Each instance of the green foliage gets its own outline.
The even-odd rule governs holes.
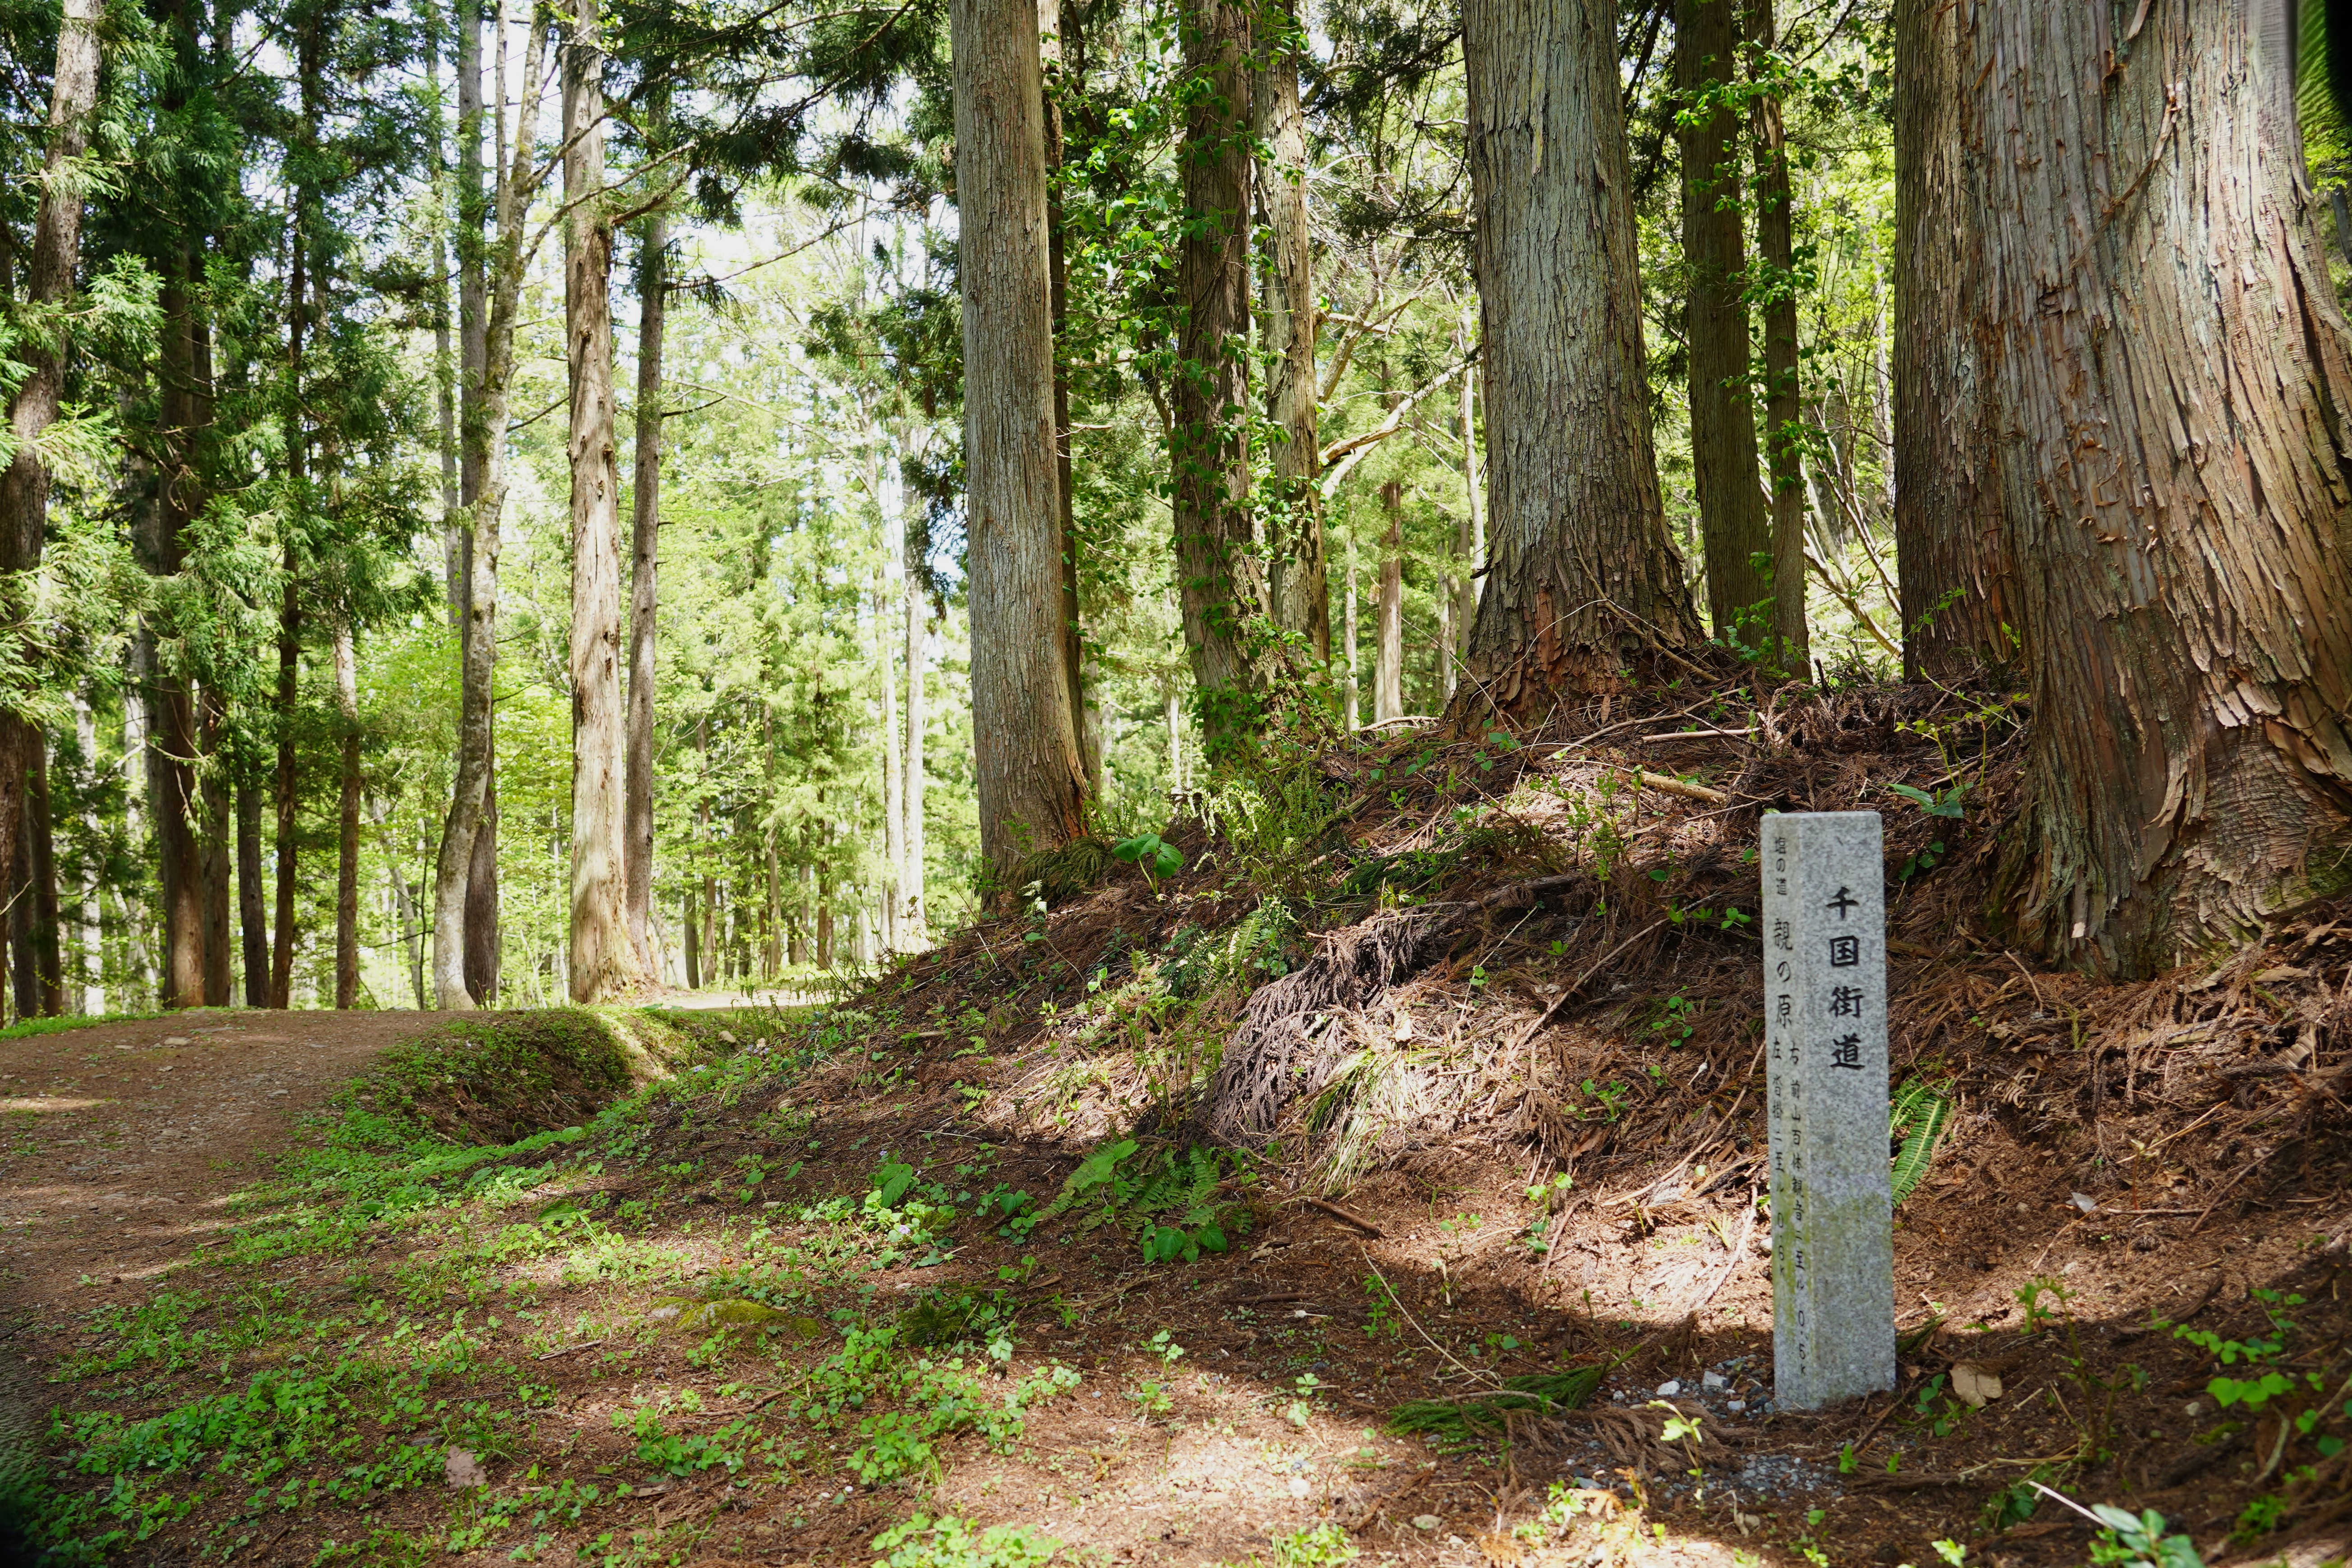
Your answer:
[[[960,1517],[918,1514],[874,1537],[872,1548],[887,1554],[876,1560],[875,1568],[1038,1568],[1061,1551],[1064,1543],[1055,1538],[1038,1535],[1021,1525],[998,1525],[974,1530]]]
[[[1133,1233],[1148,1262],[1195,1261],[1202,1251],[1223,1252],[1232,1237],[1246,1231],[1250,1216],[1245,1205],[1220,1196],[1228,1182],[1245,1187],[1255,1180],[1244,1155],[1200,1144],[1181,1150],[1166,1145],[1147,1149],[1134,1139],[1100,1146],[1085,1160],[1039,1216],[1040,1224],[1074,1213],[1080,1231],[1116,1226]]]
[[[1899,1207],[1928,1173],[1937,1143],[1951,1121],[1955,1109],[1948,1097],[1949,1083],[1936,1084],[1916,1078],[1906,1080],[1893,1096],[1890,1110],[1890,1137],[1900,1142],[1891,1173],[1892,1204]]]
[[[1362,1554],[1349,1539],[1344,1528],[1335,1522],[1327,1522],[1273,1538],[1274,1561],[1284,1568],[1325,1568],[1356,1560]]]
[[[1506,1380],[1499,1391],[1466,1394],[1457,1398],[1407,1401],[1391,1411],[1384,1428],[1397,1436],[1429,1435],[1449,1442],[1465,1442],[1475,1436],[1496,1436],[1507,1430],[1507,1416],[1516,1414],[1542,1418],[1582,1407],[1599,1386],[1606,1369],[1590,1366],[1563,1373],[1528,1374]]]
[[[2096,1568],[2205,1568],[2190,1536],[2170,1532],[2165,1516],[2150,1509],[2136,1516],[2126,1510],[2109,1504],[2095,1504],[2087,1510],[2103,1525],[2090,1547],[2090,1557]]]
[[[1181,852],[1152,833],[1143,833],[1122,840],[1112,846],[1111,853],[1118,859],[1134,864],[1153,882],[1175,875],[1184,863]]]

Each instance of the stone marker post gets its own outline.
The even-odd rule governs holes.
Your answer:
[[[1807,1409],[1895,1386],[1882,826],[1876,812],[1768,815],[1762,818],[1762,896],[1774,1291],[1775,1398],[1782,1408]]]

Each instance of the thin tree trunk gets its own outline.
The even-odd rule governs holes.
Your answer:
[[[398,916],[417,1011],[427,1010],[431,1005],[426,986],[425,947],[426,924],[416,897],[416,891],[400,870],[400,860],[386,844],[385,870]],[[368,815],[380,833],[385,825],[384,807],[380,799],[371,796],[368,801]]]
[[[781,971],[783,960],[782,897],[779,859],[772,837],[766,846],[765,858],[764,899],[761,916],[762,932],[762,979],[772,984]]]
[[[1959,75],[1963,10],[1943,0],[1897,0],[1894,9],[1896,241],[1893,248],[1895,537],[1906,678],[1951,679],[2016,657],[2002,626],[2015,618],[1995,462],[2000,449],[1979,344],[1969,330],[1980,244],[1969,209],[1971,174],[1961,140]]]
[[[237,902],[245,1003],[248,1007],[262,1008],[268,1006],[270,958],[261,844],[262,793],[251,778],[240,776],[236,790]]]
[[[906,823],[903,791],[903,737],[897,699],[898,685],[892,647],[892,620],[886,582],[877,575],[874,595],[876,667],[880,684],[882,732],[880,740],[886,870],[883,939],[894,952],[902,945],[898,928],[906,863]],[[902,526],[894,516],[886,526],[894,529]]]
[[[1073,80],[1083,77],[1084,44],[1080,6],[1063,7],[1059,0],[1039,0],[1043,131],[1047,177],[1045,183],[1051,340],[1056,349],[1065,341],[1067,312],[1066,239],[1058,172],[1066,157],[1064,117],[1056,100],[1067,68]],[[1077,736],[1090,795],[1100,789],[1100,757],[1084,743],[1087,730],[1078,585],[1079,542],[1075,520],[1075,490],[1067,367],[1058,351],[1055,353],[1053,397],[1061,594],[1062,647],[1074,735]]]
[[[908,546],[908,569],[903,609],[907,698],[904,781],[902,789],[903,855],[901,877],[902,938],[908,948],[919,951],[928,946],[927,854],[925,805],[926,656],[919,567],[910,537]]]
[[[60,19],[41,188],[26,279],[26,303],[61,313],[73,294],[79,261],[85,180],[79,165],[87,152],[99,76],[98,0],[65,0]],[[26,369],[7,410],[15,453],[0,476],[0,573],[28,573],[38,566],[43,552],[50,478],[37,444],[58,414],[65,379],[67,322],[54,318],[49,326],[58,338],[37,331],[19,337],[9,351]],[[47,742],[24,721],[13,713],[0,717],[0,887],[8,885],[8,866],[30,770]]]
[[[85,863],[83,881],[79,889],[77,977],[81,990],[75,1009],[87,1016],[99,1016],[105,1011],[104,976],[105,973],[101,893],[104,868],[94,858]],[[78,750],[87,776],[95,782],[100,778],[95,712],[79,692],[74,699]],[[94,842],[100,840],[107,826],[94,790],[86,799],[91,804],[84,825]]]
[[[299,771],[294,726],[299,690],[299,643],[302,617],[298,591],[300,561],[290,542],[286,548],[283,567],[285,581],[280,606],[277,698],[278,739],[275,785],[276,908],[270,982],[270,1006],[281,1009],[289,1007],[292,962],[296,937],[299,843]],[[297,466],[289,445],[289,470]]]
[[[1614,10],[1596,0],[1465,0],[1464,23],[1489,468],[1489,567],[1467,661],[1476,699],[1507,714],[1541,716],[1553,692],[1613,689],[1621,669],[1643,670],[1700,638],[1657,489],[1640,317],[1630,171],[1615,53]]]
[[[48,746],[39,731],[29,730],[24,814],[27,856],[26,869],[28,900],[28,937],[37,1007],[41,1016],[58,1016],[67,1010],[60,937],[61,911],[54,850],[54,826],[48,780]]]
[[[1170,785],[1172,794],[1181,796],[1187,787],[1181,722],[1182,703],[1180,696],[1172,690],[1165,695],[1165,719],[1168,740]]]
[[[484,184],[479,0],[459,0],[459,187],[457,195],[461,387],[460,501],[467,510],[461,525],[464,592],[461,606],[469,617],[477,574],[474,559],[478,533],[471,522],[491,477],[491,423],[488,403],[490,301],[488,282],[488,203]],[[463,990],[477,1005],[488,1005],[498,995],[502,953],[498,854],[499,826],[494,690],[486,683],[482,691],[481,801],[466,880],[461,914]],[[510,381],[513,310],[509,308],[502,331],[507,346],[503,375]],[[510,240],[502,227],[499,255],[520,255],[520,226]],[[530,122],[534,124],[538,76],[531,75]],[[502,105],[505,35],[501,27],[499,55]],[[525,164],[519,164],[503,177],[520,181]],[[461,662],[468,629],[459,627]],[[498,425],[505,425],[504,402],[500,402]],[[485,637],[495,637],[495,614]],[[488,574],[495,584],[495,550]]]
[[[280,524],[283,576],[278,644],[276,808],[276,910],[271,975],[271,1005],[280,1009],[290,1007],[298,886],[299,784],[295,728],[299,687],[302,613],[299,593],[303,564],[298,541],[303,517],[312,510],[307,479],[308,433],[304,423],[306,332],[311,310],[312,223],[320,217],[317,192],[299,183],[291,196],[288,297],[289,386],[285,434],[287,488],[292,500]],[[299,28],[296,52],[300,86],[298,143],[315,144],[320,120],[319,75],[323,68],[322,16],[311,13]]]
[[[658,210],[641,223],[638,286],[640,307],[633,488],[633,523],[625,817],[626,867],[625,905],[629,937],[650,968],[651,957],[647,926],[652,901],[655,826],[654,793],[659,488],[663,428],[662,356],[667,284],[667,224]]]
[[[1457,539],[1458,552],[1465,563],[1464,575],[1456,589],[1452,655],[1458,670],[1475,619],[1481,575],[1486,563],[1486,538],[1484,484],[1479,465],[1475,406],[1475,378],[1465,373],[1460,381],[1458,420],[1463,448],[1465,507]],[[1469,359],[1471,321],[1464,320],[1456,333],[1456,349],[1465,364]]]
[[[146,824],[162,795],[161,777],[151,739],[156,690],[153,680],[156,658],[155,637],[143,616],[131,636],[123,696],[122,784],[125,840],[136,851],[145,844]],[[133,994],[152,997],[160,1007],[163,996],[151,959],[152,922],[144,899],[135,904],[116,889],[124,921],[122,939],[127,985]],[[131,500],[133,550],[143,569],[160,571],[160,507],[152,494],[142,496],[134,489]],[[145,467],[134,455],[125,467]]]
[[[2141,975],[2258,936],[2282,910],[2343,888],[2352,847],[2352,571],[2347,569],[2345,410],[2352,407],[2352,342],[2329,282],[2292,117],[2273,110],[2292,61],[2263,56],[2247,7],[2155,6],[2136,38],[2117,38],[2105,7],[1979,6],[1963,40],[1961,121],[1978,172],[1969,212],[1984,247],[1972,325],[2001,422],[1999,474],[2032,702],[2029,798],[1995,895],[2016,940],[2055,959],[2120,975]]]
[[[1780,667],[1792,677],[1804,679],[1811,664],[1806,608],[1805,524],[1808,506],[1801,463],[1804,446],[1790,160],[1778,96],[1759,92],[1750,103],[1759,162],[1757,180],[1759,291],[1763,297],[1765,435],[1771,486],[1771,524],[1773,630]],[[1750,0],[1748,25],[1756,47],[1767,57],[1778,47],[1774,0]]]
[[[1255,174],[1257,209],[1270,237],[1271,252],[1262,275],[1260,335],[1269,355],[1265,403],[1269,421],[1283,436],[1272,453],[1276,485],[1265,506],[1271,554],[1269,593],[1274,620],[1284,631],[1302,636],[1318,668],[1330,661],[1330,636],[1326,536],[1320,505],[1316,352],[1318,331],[1307,195],[1307,150],[1299,89],[1296,16],[1286,0],[1280,18],[1284,36],[1271,42],[1265,68],[1253,76],[1253,134],[1271,153]]]
[[[1750,340],[1737,114],[1724,94],[1735,73],[1739,26],[1733,0],[1676,0],[1675,79],[1683,115],[1696,120],[1680,130],[1682,241],[1687,272],[1685,300],[1690,433],[1710,620],[1717,638],[1757,645],[1766,632],[1763,625],[1743,625],[1770,595],[1770,584],[1755,561],[1772,548],[1767,500],[1759,482],[1759,447],[1749,381]]]
[[[1360,728],[1358,618],[1359,595],[1355,541],[1351,531],[1347,533],[1346,552],[1346,595],[1344,613],[1344,627],[1346,668],[1343,687],[1346,728],[1351,734]]]
[[[1182,629],[1196,683],[1204,754],[1213,763],[1260,728],[1261,659],[1249,645],[1251,621],[1269,612],[1265,581],[1252,552],[1246,431],[1250,198],[1250,11],[1237,0],[1182,0],[1178,16],[1188,89],[1184,138],[1178,158],[1184,211],[1177,263],[1180,330],[1171,434],[1175,549],[1182,606]]]
[[[31,856],[29,835],[31,814],[27,808],[18,813],[16,843],[11,858],[12,879],[5,885],[7,901],[7,932],[14,1020],[19,1021],[41,1016],[39,986],[32,932],[33,916],[29,880]]]
[[[163,949],[159,984],[161,1004],[171,1010],[201,1005],[204,993],[203,882],[195,824],[196,724],[187,679],[174,655],[158,646],[150,755],[163,921]],[[159,395],[159,423],[169,466],[161,478],[156,563],[160,575],[174,576],[184,565],[184,531],[202,510],[201,446],[207,411],[199,384],[201,321],[197,252],[193,245],[173,256],[161,292],[163,321]]]
[[[232,887],[233,876],[233,823],[229,794],[222,770],[226,744],[226,702],[216,686],[207,682],[201,695],[201,739],[207,763],[200,776],[199,795],[203,818],[200,858],[204,892],[204,995],[207,1006],[227,1006],[233,1000]]]
[[[1056,847],[1081,833],[1087,784],[1070,685],[1063,605],[1042,74],[1035,0],[950,0],[964,346],[973,736],[982,853],[990,871],[1003,885],[1028,853]]]
[[[347,1010],[357,1005],[359,979],[358,890],[360,817],[362,750],[357,697],[355,648],[352,631],[347,624],[338,624],[334,631],[333,654],[337,707],[341,730],[338,870],[336,909],[335,1007]]]
[[[447,230],[436,220],[433,235],[434,375],[436,401],[446,596],[452,636],[462,636],[465,576],[457,426],[458,367],[453,350],[453,296]],[[447,199],[442,183],[448,174],[440,110],[436,102],[430,134],[430,161],[436,203]],[[438,29],[428,26],[425,30],[425,71],[429,86],[439,88]],[[457,25],[461,36],[470,23],[462,3]],[[461,132],[465,110],[460,101]]]
[[[1391,479],[1382,485],[1380,496],[1388,522],[1381,560],[1376,619],[1376,652],[1374,690],[1374,721],[1381,725],[1403,716],[1402,684],[1402,507],[1401,480]]]
[[[436,858],[434,888],[434,993],[438,1008],[462,1010],[475,1005],[479,957],[496,957],[493,678],[495,669],[500,520],[507,484],[508,426],[530,197],[532,193],[545,30],[535,23],[527,33],[520,107],[511,159],[500,162],[496,195],[496,243],[481,271],[483,303],[478,375],[467,379],[479,389],[467,412],[461,479],[478,470],[480,487],[469,510],[465,633],[461,640],[460,723],[452,800]],[[479,135],[460,138],[461,205],[467,195],[463,173],[469,146],[478,152]],[[504,38],[500,28],[498,100],[504,100]],[[460,224],[460,258],[472,242],[467,227]],[[478,68],[472,78],[479,105]],[[461,64],[461,95],[468,78]],[[486,978],[495,983],[494,961]]]

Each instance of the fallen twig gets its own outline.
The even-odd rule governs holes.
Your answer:
[[[601,1339],[593,1341],[587,1342],[543,1353],[533,1359],[540,1361],[552,1360],[583,1350],[593,1348],[609,1342],[608,1339]]]
[[[1663,927],[1667,921],[1660,919],[1612,948],[1560,993],[1537,1019],[1519,1035],[1509,1049],[1514,1053],[1524,1048],[1553,1018],[1565,1005],[1608,963],[1633,944]]]
[[[1324,1212],[1364,1232],[1371,1238],[1384,1238],[1384,1231],[1375,1224],[1337,1204],[1312,1195],[1303,1195],[1297,1200]]]
[[[1719,806],[1731,804],[1733,797],[1727,793],[1704,785],[1643,770],[1636,770],[1636,779],[1644,787]]]

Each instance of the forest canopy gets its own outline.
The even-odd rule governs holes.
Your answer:
[[[2000,902],[2011,939],[2063,963],[2137,975],[2231,942],[2341,882],[2352,838],[2352,590],[2345,570],[2351,167],[2325,7],[1939,8],[1921,0],[1325,0],[530,5],[527,0],[16,0],[0,5],[0,826],[16,1016],[202,1005],[448,1007],[607,999],[662,987],[801,990],[922,948],[979,910],[1053,899],[1064,879],[1267,784],[1294,758],[1417,723],[1526,741],[1569,704],[1675,679],[1767,691],[1927,680],[2025,701],[2034,720],[2026,804],[2011,827]]]

